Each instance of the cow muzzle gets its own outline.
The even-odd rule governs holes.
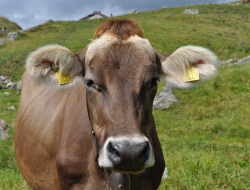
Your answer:
[[[149,141],[146,137],[128,138],[123,137],[119,138],[118,137],[114,138],[111,137],[106,141],[102,150],[100,154],[99,161],[99,166],[105,168],[110,169],[113,171],[121,173],[130,173],[137,174],[143,172],[145,169],[154,165],[155,161],[153,152],[152,147]]]

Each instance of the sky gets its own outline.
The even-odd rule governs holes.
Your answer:
[[[50,19],[55,21],[62,20],[78,20],[96,11],[100,11],[107,16],[113,15],[114,16],[126,14],[130,10],[144,11],[160,9],[163,6],[171,7],[188,5],[212,3],[221,3],[232,2],[236,0],[89,0],[24,0],[0,0],[0,16],[6,17],[8,19],[17,23],[24,29],[41,24]]]

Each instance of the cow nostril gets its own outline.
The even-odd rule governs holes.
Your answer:
[[[147,160],[148,156],[149,149],[149,145],[148,142],[147,142],[144,147],[140,156],[140,159],[143,160]]]
[[[117,157],[119,157],[121,156],[117,153],[119,152],[115,152]]]
[[[117,158],[120,158],[120,155],[116,149],[113,145],[112,142],[109,142],[109,151],[116,155]]]

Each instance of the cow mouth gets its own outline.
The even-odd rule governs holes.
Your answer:
[[[139,174],[144,172],[145,170],[145,168],[138,170],[120,170],[112,168],[111,171],[118,173],[124,173],[135,174]]]

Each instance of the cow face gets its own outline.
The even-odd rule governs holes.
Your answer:
[[[26,62],[26,67],[30,75],[56,88],[67,88],[73,85],[80,85],[84,80],[86,87],[86,100],[88,105],[89,117],[97,138],[100,151],[100,155],[98,159],[98,166],[120,172],[137,173],[143,172],[145,168],[154,165],[154,143],[153,134],[155,130],[155,126],[152,114],[152,107],[153,101],[157,88],[157,83],[160,73],[166,76],[167,81],[178,87],[187,88],[212,77],[216,74],[215,66],[217,62],[217,57],[210,51],[201,47],[191,46],[181,47],[168,56],[160,54],[156,49],[153,49],[148,40],[144,39],[142,32],[138,26],[134,21],[124,19],[115,21],[111,20],[99,26],[96,32],[97,39],[75,55],[66,48],[58,45],[51,45],[43,47],[30,54]],[[51,68],[52,63],[58,67],[61,74],[65,74],[69,75],[73,78],[73,82],[69,84],[59,85],[54,72]],[[200,80],[193,82],[184,82],[184,74],[191,65],[198,69]]]
[[[113,169],[118,172],[129,172],[137,173],[142,171],[146,168],[154,165],[154,155],[151,143],[150,135],[155,126],[152,114],[152,108],[153,100],[157,90],[157,83],[159,79],[158,68],[156,63],[155,54],[153,49],[148,41],[137,36],[131,37],[126,40],[120,40],[113,36],[105,35],[89,45],[88,49],[85,56],[85,75],[84,80],[87,87],[87,97],[90,119],[97,137],[100,150],[100,155],[98,161],[100,167]]]

